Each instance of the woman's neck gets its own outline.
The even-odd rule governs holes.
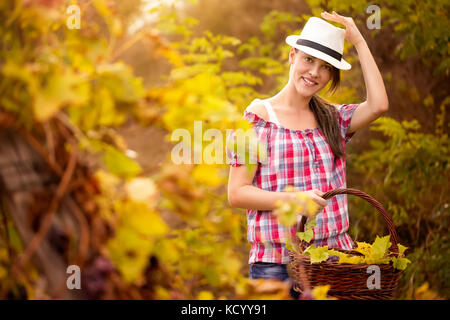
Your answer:
[[[299,94],[296,89],[294,85],[288,82],[284,88],[279,92],[271,99],[273,103],[272,103],[294,111],[294,110],[298,112],[309,111],[309,102],[312,97],[306,97]]]

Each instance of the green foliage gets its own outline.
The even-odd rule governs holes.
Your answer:
[[[306,224],[304,228],[304,232],[297,232],[296,235],[300,241],[303,241],[307,243],[311,241],[314,235],[314,233],[313,229],[317,224],[316,220],[314,219],[310,219]]]
[[[128,157],[122,152],[111,146],[107,146],[105,152],[103,159],[106,167],[108,168],[110,172],[124,178],[131,178],[136,176],[142,172],[141,167],[136,162],[132,160]]]
[[[23,8],[19,1],[15,1],[17,4],[15,14],[1,24],[0,29],[5,47],[12,50],[2,50],[0,54],[2,79],[0,81],[1,104],[4,109],[13,112],[19,116],[18,122],[30,125],[33,121],[37,123],[49,121],[61,111],[67,111],[71,122],[83,133],[90,132],[91,136],[102,136],[94,133],[105,126],[116,126],[122,124],[127,116],[144,96],[142,80],[134,76],[131,68],[122,63],[111,63],[107,61],[109,49],[101,39],[67,29],[63,23],[65,16],[46,13],[40,5]],[[137,164],[121,152],[103,144],[106,165],[118,174],[135,175],[140,171]],[[109,26],[116,25],[117,18],[113,16],[103,1],[96,1],[95,6],[106,20]],[[22,37],[11,37],[13,30],[20,30]],[[7,9],[8,4],[3,3],[0,8],[2,12]],[[30,45],[39,40],[39,46]],[[53,32],[42,32],[47,29],[51,28]],[[102,142],[97,138],[97,145]]]
[[[399,296],[403,296],[414,300],[413,292],[421,285],[426,282],[433,288],[444,296],[448,296],[450,294],[449,290],[450,278],[448,272],[448,264],[450,261],[450,248],[448,240],[448,234],[444,235],[431,235],[428,240],[423,246],[416,248],[413,252],[409,254],[409,258],[415,262],[407,268],[403,277],[404,281],[400,282],[399,289]]]
[[[92,3],[92,7],[86,6],[82,14],[90,14],[97,18],[90,21],[83,20],[83,28],[79,31],[66,28],[64,10],[59,11],[55,8],[45,8],[38,3],[25,5],[23,1],[1,2],[0,7],[0,35],[2,46],[0,53],[0,114],[6,110],[17,118],[16,128],[28,129],[32,135],[35,128],[39,129],[46,125],[51,129],[62,124],[74,134],[81,154],[91,156],[99,153],[108,172],[98,174],[94,180],[100,185],[101,194],[91,195],[99,209],[98,213],[103,220],[115,224],[115,233],[104,247],[92,249],[100,250],[112,260],[126,283],[138,283],[153,251],[154,241],[164,236],[169,229],[151,203],[133,199],[134,195],[124,193],[120,188],[129,180],[142,173],[141,167],[126,155],[126,145],[121,137],[112,128],[120,125],[141,106],[145,91],[141,79],[134,76],[132,68],[124,63],[111,61],[111,50],[104,36],[98,31],[103,18],[109,30],[109,40],[113,46],[115,37],[121,36],[122,28],[120,18],[114,14],[106,1],[98,0]],[[11,231],[10,248],[18,255],[24,248],[15,247],[17,234]],[[32,286],[28,281],[36,281],[35,273],[27,277],[26,286]],[[0,253],[4,253],[5,242],[0,241]],[[32,298],[36,292],[29,290],[28,295]],[[7,268],[11,268],[11,260]]]
[[[385,142],[378,140],[371,140],[371,149],[357,156],[353,164],[357,170],[370,177],[376,172],[387,172],[381,181],[385,194],[395,194],[397,201],[390,201],[388,209],[392,210],[394,222],[398,225],[405,223],[415,226],[420,215],[408,217],[406,211],[411,210],[419,210],[424,213],[430,209],[434,211],[445,203],[434,199],[443,199],[443,195],[448,187],[450,159],[449,139],[447,134],[438,135],[419,133],[420,125],[417,120],[399,122],[393,119],[382,117],[373,123],[371,130],[383,132],[389,139]],[[439,190],[437,194],[430,194],[429,190]]]
[[[400,290],[404,297],[412,289],[409,280],[421,284],[427,281],[435,288],[445,292],[443,284],[449,282],[440,270],[447,269],[442,265],[447,259],[448,249],[433,250],[431,246],[447,247],[446,236],[449,223],[448,197],[450,176],[449,171],[450,157],[448,136],[442,120],[444,118],[447,104],[445,99],[441,106],[441,113],[436,116],[438,120],[434,134],[421,132],[421,126],[417,120],[409,121],[398,121],[388,118],[380,118],[371,126],[372,130],[381,132],[390,139],[384,141],[378,140],[369,141],[372,148],[354,157],[353,166],[359,173],[364,175],[367,181],[371,181],[370,186],[365,189],[367,193],[376,194],[379,199],[385,199],[386,209],[390,213],[397,228],[400,238],[412,247],[411,259],[416,262],[412,265],[413,271],[405,273],[401,278]],[[369,233],[380,232],[380,227],[361,205],[353,214],[360,224],[375,226],[366,231]],[[400,269],[404,268],[405,260],[394,260],[394,266]],[[437,263],[430,264],[430,261],[440,261]],[[430,238],[439,240],[428,242]],[[380,175],[380,171],[386,174]]]
[[[117,223],[119,227],[116,230],[116,234],[108,243],[108,248],[111,259],[115,264],[127,282],[139,282],[146,267],[150,256],[153,250],[155,240],[164,236],[168,230],[166,223],[162,220],[158,213],[150,209],[146,203],[131,201],[116,201],[114,204],[114,210],[119,216]]]
[[[297,26],[305,20],[304,17],[300,17],[296,16],[291,13],[287,12],[280,12],[276,10],[272,10],[270,13],[265,16],[260,26],[260,30],[264,36],[265,40],[277,39],[280,33],[285,34],[289,34],[295,31],[289,26]]]
[[[255,36],[249,38],[246,42],[241,44],[237,50],[240,58],[239,63],[240,67],[244,69],[248,69],[266,79],[273,76],[277,79],[278,83],[273,90],[285,85],[288,66],[287,62],[288,58],[289,46],[276,44],[280,41],[279,34],[292,34],[301,22],[305,21],[306,16],[298,17],[286,12],[281,12],[273,10],[265,16],[260,26],[260,30],[262,34],[260,38]]]
[[[314,235],[313,230],[311,229],[305,228],[307,229],[303,232],[297,232],[296,234],[298,238],[302,241],[308,242],[311,241]]]
[[[232,249],[234,244],[231,240],[223,241],[221,237],[202,228],[190,229],[174,231],[171,238],[159,242],[156,249],[156,253],[162,262],[164,262],[173,274],[179,275],[184,283],[190,282],[194,276],[197,283],[190,283],[192,291],[187,288],[180,287],[176,289],[183,290],[187,297],[195,298],[200,287],[207,285],[213,288],[233,286],[237,285],[242,279],[241,269],[242,265],[240,256]]]

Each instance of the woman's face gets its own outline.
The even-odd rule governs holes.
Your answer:
[[[289,57],[289,62],[292,64],[290,72],[290,78],[299,94],[308,97],[312,96],[326,86],[328,82],[332,77],[332,73],[333,67],[328,63],[322,60],[309,55],[299,50],[296,53],[294,48],[292,48]]]

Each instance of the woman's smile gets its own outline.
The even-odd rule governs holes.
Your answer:
[[[309,87],[313,87],[319,84],[310,78],[303,76],[300,78],[302,79],[304,84],[305,84],[305,86]]]

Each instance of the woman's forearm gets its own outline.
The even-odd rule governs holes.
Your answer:
[[[389,106],[388,99],[382,76],[379,70],[367,44],[365,40],[362,38],[354,45],[358,53],[360,63],[362,70],[365,83],[367,99],[367,103],[371,109],[375,112],[386,112]]]
[[[332,15],[327,12],[322,12],[321,16],[325,19],[343,24],[345,27],[345,39],[351,43],[357,50],[363,74],[366,90],[367,100],[364,102],[372,112],[372,114],[379,114],[387,111],[389,106],[388,99],[383,80],[380,72],[365,40],[351,17],[345,17],[340,15],[333,11]]]
[[[247,209],[260,210],[275,210],[275,202],[278,200],[287,201],[290,196],[287,192],[274,192],[261,189],[252,185],[245,185],[234,191],[233,195],[229,195],[229,200],[230,204],[234,207]]]

